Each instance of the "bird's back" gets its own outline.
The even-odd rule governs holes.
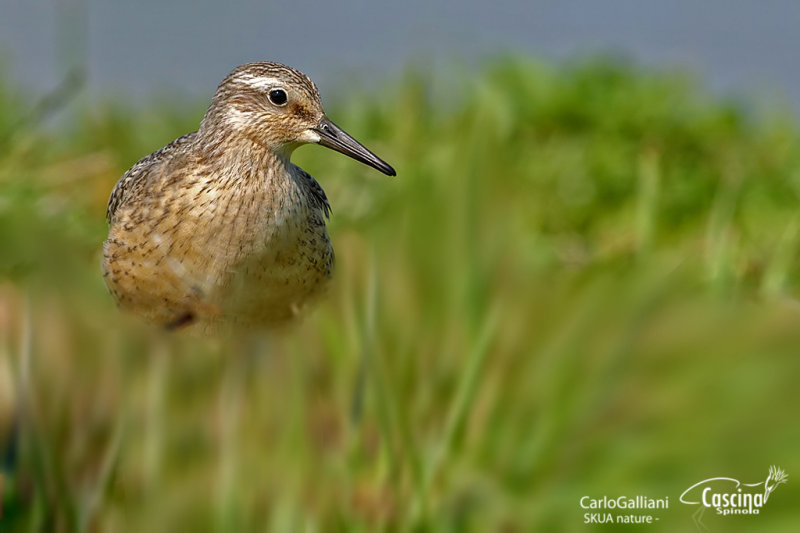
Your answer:
[[[153,193],[153,191],[148,191],[148,179],[159,179],[159,175],[163,174],[166,163],[176,159],[180,160],[180,156],[186,153],[186,147],[190,145],[197,134],[195,131],[182,136],[176,139],[162,148],[142,158],[129,169],[117,182],[112,190],[107,206],[106,219],[109,224],[113,224],[117,210],[128,200],[140,201]]]

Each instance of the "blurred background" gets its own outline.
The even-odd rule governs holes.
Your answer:
[[[796,67],[796,2],[668,2],[413,2],[383,6],[366,2],[108,2],[85,0],[5,0],[0,19],[0,531],[584,531],[581,497],[646,496],[671,500],[650,531],[691,530],[696,508],[678,503],[680,493],[698,481],[720,475],[756,484],[774,463],[789,473],[758,516],[702,518],[711,531],[796,531],[800,432],[797,421],[800,330],[800,130],[800,73]],[[299,149],[293,160],[319,179],[334,207],[330,230],[338,258],[334,288],[316,310],[291,330],[264,340],[257,355],[236,358],[234,341],[165,334],[116,311],[99,271],[106,201],[115,182],[136,160],[197,126],[217,83],[238,63],[267,59],[294,65],[317,82],[330,117],[398,169],[394,180],[318,146]]]

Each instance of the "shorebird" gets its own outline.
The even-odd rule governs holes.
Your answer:
[[[315,143],[343,153],[392,177],[395,170],[332,122],[323,111],[317,87],[307,76],[288,66],[270,62],[256,62],[238,66],[220,83],[197,131],[181,137],[137,162],[119,179],[110,196],[107,211],[109,234],[104,246],[102,269],[106,284],[119,306],[169,329],[195,325],[205,328],[226,324],[268,329],[289,322],[324,289],[333,273],[334,253],[326,228],[331,206],[319,182],[289,160],[293,151],[302,144]]]

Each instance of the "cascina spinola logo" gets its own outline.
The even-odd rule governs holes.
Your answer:
[[[736,479],[727,477],[717,477],[704,480],[694,484],[681,494],[679,502],[690,505],[700,505],[700,509],[692,515],[698,528],[706,528],[702,521],[702,517],[706,509],[714,509],[716,514],[725,516],[732,515],[758,515],[772,492],[776,489],[778,485],[786,482],[788,478],[784,470],[772,465],[765,480],[757,483],[743,483]]]

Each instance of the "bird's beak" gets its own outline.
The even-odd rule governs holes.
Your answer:
[[[326,117],[323,117],[318,126],[314,130],[320,137],[318,144],[335,150],[376,169],[389,176],[395,176],[396,172],[393,168],[361,144]]]

